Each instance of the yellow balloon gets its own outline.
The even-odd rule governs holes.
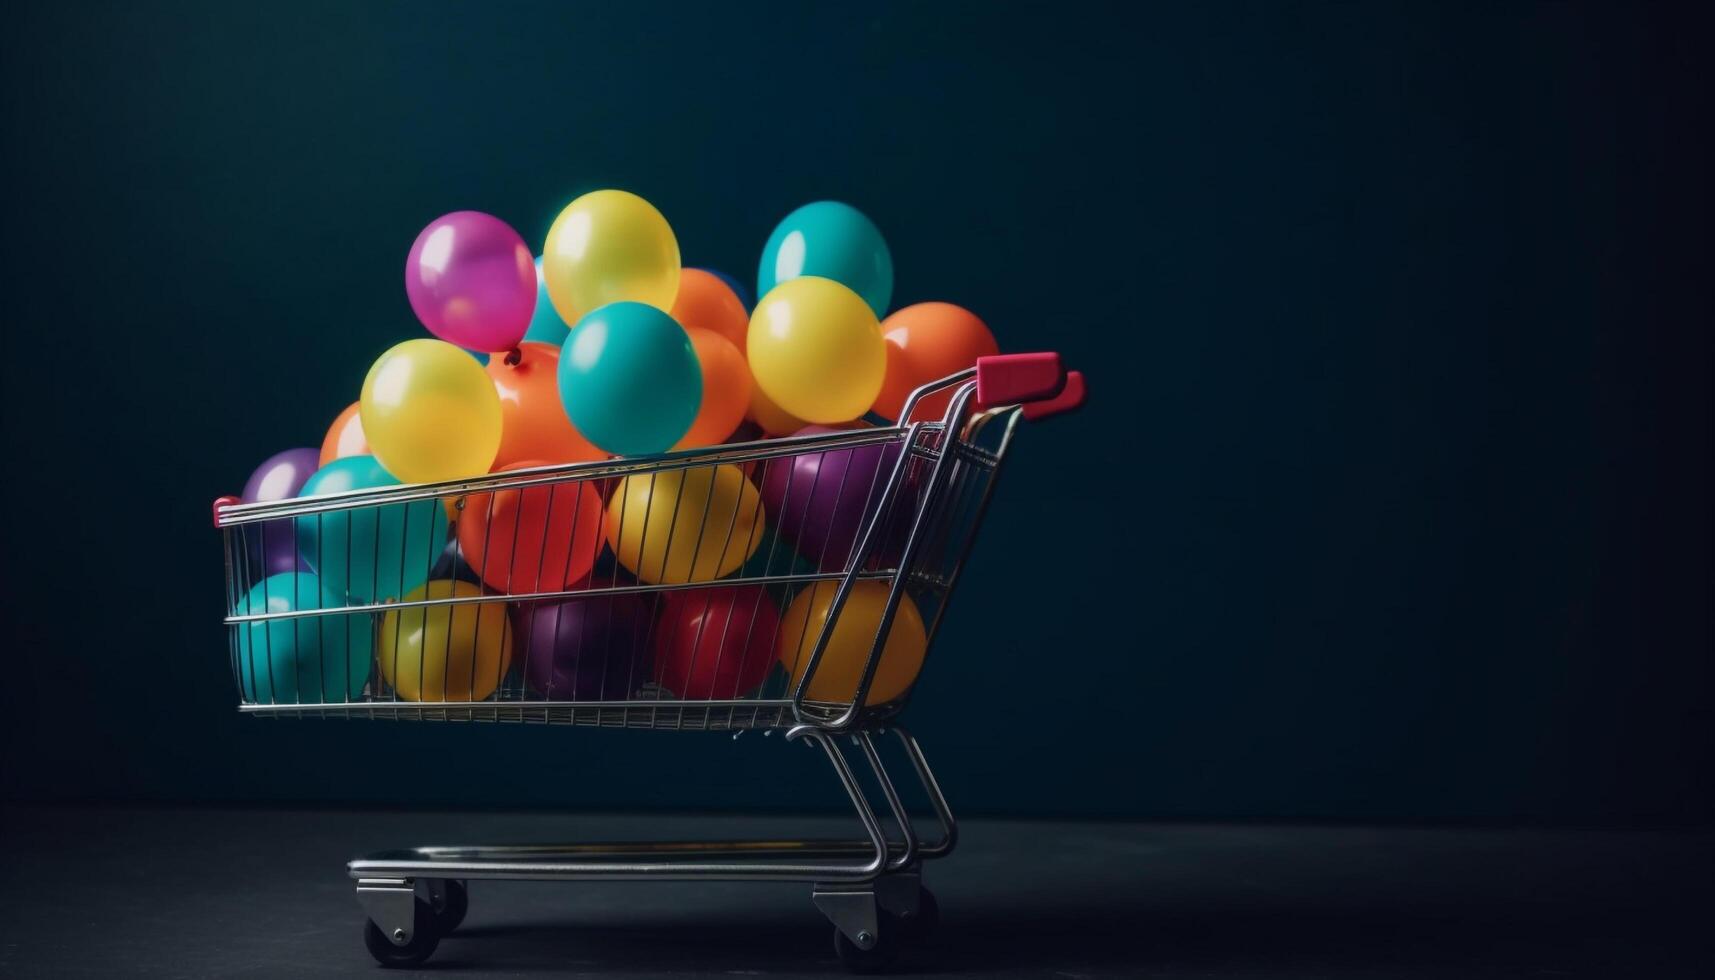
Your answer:
[[[757,550],[762,534],[765,514],[760,494],[738,467],[730,464],[628,476],[615,488],[607,510],[606,536],[619,562],[644,583],[657,584],[715,580],[736,570]]]
[[[681,270],[679,248],[671,227],[655,207],[639,196],[620,190],[600,190],[581,195],[561,212],[549,230],[542,254],[543,279],[556,312],[568,324],[575,326],[583,316],[600,306],[619,301],[636,301],[669,311],[677,294]]]
[[[755,383],[775,406],[792,416],[816,423],[836,423],[858,418],[867,411],[881,389],[886,369],[886,347],[874,312],[859,295],[840,283],[814,276],[803,276],[777,285],[755,306],[747,336],[747,354]]]
[[[856,582],[837,619],[831,636],[806,693],[809,700],[849,704],[855,698],[865,661],[874,645],[889,591],[888,583],[869,580]],[[920,671],[926,652],[926,630],[921,614],[909,596],[902,596],[865,703],[871,705],[889,702],[905,693]],[[826,580],[796,596],[781,621],[778,645],[780,660],[792,678],[788,690],[792,690],[805,672],[839,583]]]
[[[751,391],[750,407],[746,416],[756,423],[763,431],[765,435],[772,436],[792,434],[805,427],[808,423],[785,412],[772,402],[753,380]]]
[[[435,482],[486,474],[500,447],[502,416],[500,401],[492,379],[478,362],[457,346],[438,340],[418,339],[397,344],[376,360],[365,379],[360,398],[360,419],[372,453],[385,470],[404,483]]]
[[[494,693],[510,665],[512,641],[505,602],[489,602],[393,609],[383,617],[376,654],[382,674],[401,698],[412,701],[435,702],[482,701]],[[481,588],[463,581],[434,580],[406,594],[405,601],[483,595]]]

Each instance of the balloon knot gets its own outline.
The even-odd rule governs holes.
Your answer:
[[[516,366],[521,363],[522,357],[521,348],[515,347],[506,354],[503,362],[508,366]]]

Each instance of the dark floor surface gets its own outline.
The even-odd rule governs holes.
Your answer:
[[[1604,832],[1036,823],[971,820],[957,854],[927,872],[944,910],[938,941],[905,959],[901,972],[944,977],[1338,977],[1683,977],[1711,975],[1715,836],[1705,833]],[[341,863],[358,851],[406,844],[843,832],[844,822],[828,820],[346,812],[52,809],[0,809],[0,976],[379,976],[359,938],[362,916]],[[469,976],[840,976],[829,933],[802,885],[749,884],[473,882],[467,925],[436,951],[431,972]]]

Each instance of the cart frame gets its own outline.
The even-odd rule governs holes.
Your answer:
[[[347,864],[366,915],[366,942],[383,966],[420,963],[465,914],[467,880],[753,880],[810,882],[813,901],[834,926],[836,952],[860,973],[887,965],[902,944],[932,928],[937,912],[934,896],[921,885],[923,863],[950,855],[958,841],[957,823],[919,742],[897,719],[911,692],[874,706],[866,702],[908,580],[939,591],[926,631],[930,650],[1018,423],[1077,408],[1085,398],[1082,374],[1065,371],[1056,354],[995,356],[913,392],[899,417],[909,421],[921,399],[948,388],[953,391],[943,418],[847,432],[806,435],[621,460],[542,467],[438,484],[409,485],[260,504],[215,501],[215,525],[225,531],[230,610],[243,540],[232,528],[353,508],[385,505],[731,463],[762,465],[768,460],[882,444],[901,446],[878,498],[872,499],[852,554],[839,571],[745,577],[744,585],[838,585],[802,675],[776,698],[564,700],[530,698],[452,702],[413,702],[365,697],[343,702],[257,703],[239,678],[243,712],[257,715],[528,722],[699,730],[783,732],[785,741],[819,747],[850,802],[863,834],[856,839],[609,842],[542,845],[425,846],[370,853]],[[823,703],[808,696],[842,609],[859,581],[887,581],[887,602],[851,701]],[[278,619],[360,614],[495,600],[478,596],[364,603],[295,612],[236,610],[224,620],[233,633]],[[883,525],[913,465],[927,470],[895,568],[865,568],[885,532]],[[925,839],[908,812],[877,738],[891,733],[930,806],[938,832]],[[965,527],[951,529],[946,495],[960,466],[987,471],[966,506]],[[732,584],[731,581],[616,585],[598,592],[613,595],[686,590]],[[579,591],[561,590],[506,595],[510,602],[552,601]],[[867,767],[885,806],[874,806],[858,775]],[[935,572],[917,559],[930,541],[942,550]],[[999,426],[992,450],[979,446],[977,436]]]

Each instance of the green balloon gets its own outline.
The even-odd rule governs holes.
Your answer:
[[[299,552],[329,591],[367,603],[403,596],[428,581],[431,569],[446,545],[449,521],[439,500],[431,499],[405,503],[337,510],[294,518]],[[399,484],[371,455],[335,459],[311,476],[298,496],[305,497]]]
[[[586,439],[607,452],[630,456],[665,452],[681,439],[693,424],[702,402],[702,372],[695,351],[685,330],[667,313],[643,303],[624,301],[601,306],[582,317],[564,342],[558,368],[558,389],[567,418]]]
[[[236,667],[244,701],[257,704],[344,703],[360,698],[373,662],[373,619],[367,613],[270,620],[237,624]],[[324,587],[314,574],[288,571],[265,578],[240,599],[233,610],[233,616],[337,608],[345,604],[339,596]]]

